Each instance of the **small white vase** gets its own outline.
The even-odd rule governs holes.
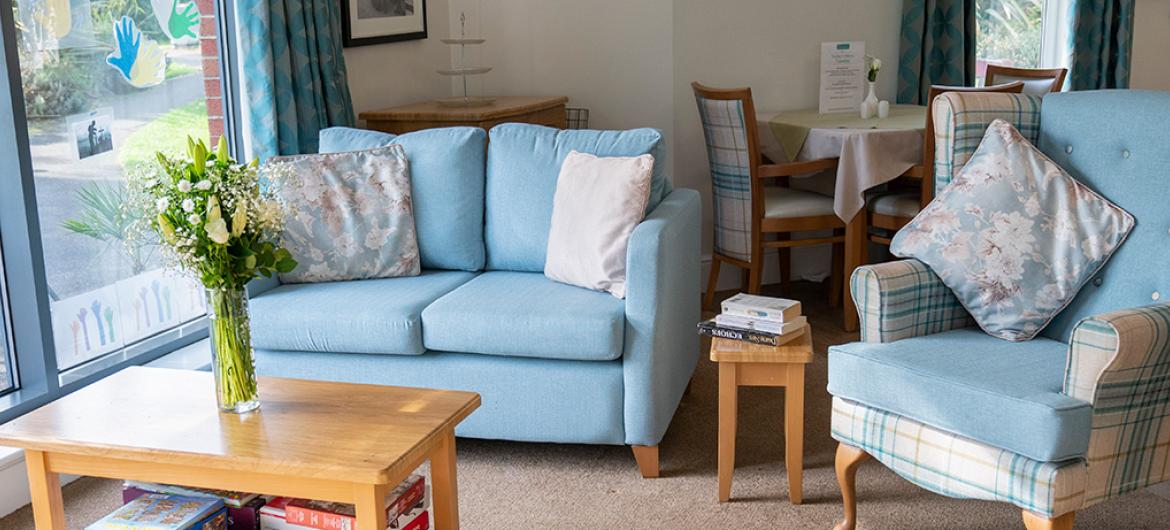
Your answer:
[[[870,81],[872,82],[868,82],[868,93],[864,101],[864,103],[868,105],[871,110],[870,115],[876,114],[878,107],[879,101],[876,95],[876,82]]]

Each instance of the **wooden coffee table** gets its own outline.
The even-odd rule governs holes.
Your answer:
[[[24,448],[37,530],[64,530],[66,526],[59,479],[60,473],[157,482],[349,503],[355,505],[359,530],[386,530],[385,498],[389,491],[426,460],[430,459],[435,527],[442,530],[459,528],[454,427],[481,404],[478,393],[260,377],[261,410],[247,415],[222,414],[217,410],[210,373],[133,366],[1,426],[0,444]]]
[[[789,499],[792,504],[800,504],[802,500],[804,386],[804,368],[812,359],[811,327],[806,326],[802,335],[781,346],[767,346],[714,337],[711,342],[710,358],[719,364],[718,447],[718,497],[721,502],[729,501],[734,467],[738,405],[738,387],[743,386],[785,387],[784,433],[785,437],[785,457],[789,486]]]

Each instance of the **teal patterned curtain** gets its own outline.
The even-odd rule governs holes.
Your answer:
[[[976,15],[975,0],[904,0],[899,63],[897,103],[925,105],[930,85],[945,85],[974,86],[976,78]]]
[[[263,159],[269,156],[318,152],[318,131],[331,126],[352,126],[355,120],[342,51],[340,7],[336,0],[240,0],[236,7],[239,28],[245,115],[244,126],[252,155]]]
[[[1071,90],[1083,90],[1121,88],[1129,88],[1135,0],[1074,0],[1071,7],[1071,30],[1070,84]]]

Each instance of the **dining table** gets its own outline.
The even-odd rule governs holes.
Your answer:
[[[865,193],[895,179],[923,160],[924,133],[926,124],[926,107],[915,105],[892,105],[886,117],[861,118],[857,112],[821,114],[817,109],[786,111],[756,111],[760,153],[775,163],[832,158],[838,159],[833,191],[834,213],[846,224],[844,270],[846,280],[863,262],[867,231],[865,205]],[[849,290],[845,289],[844,326],[849,331],[857,330],[858,316]]]

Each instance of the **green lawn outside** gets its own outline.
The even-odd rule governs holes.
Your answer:
[[[210,143],[208,125],[208,117],[205,100],[201,99],[183,106],[177,107],[143,126],[130,135],[120,147],[119,160],[123,167],[128,169],[143,163],[149,163],[156,160],[155,153],[160,151],[166,153],[182,153],[186,151],[188,136]]]

